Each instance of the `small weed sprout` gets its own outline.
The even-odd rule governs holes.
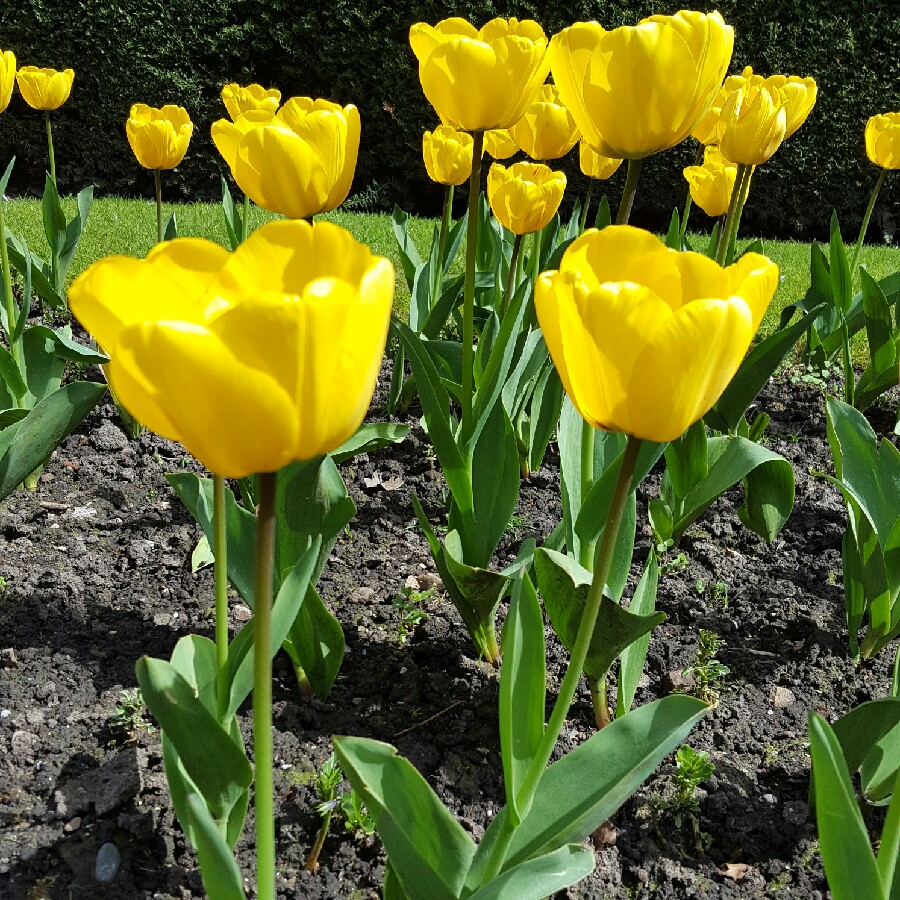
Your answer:
[[[2,594],[8,586],[8,581],[0,574],[0,594]]]
[[[517,514],[513,513],[505,529],[505,533],[514,538],[519,532],[525,528],[527,524],[524,518]]]
[[[154,732],[154,727],[146,718],[146,707],[140,689],[135,688],[121,691],[118,696],[113,714],[108,721],[109,745],[113,747],[134,744],[142,731],[149,733]]]
[[[342,793],[340,799],[340,810],[344,818],[345,830],[354,834],[359,833],[370,836],[375,830],[375,820],[368,811],[361,797],[354,789],[350,791]]]
[[[670,559],[667,558],[662,561],[660,567],[660,576],[663,577],[667,575],[683,571],[687,568],[689,561],[686,553],[682,551],[674,557]]]
[[[432,588],[422,591],[417,591],[410,587],[404,586],[399,594],[394,597],[392,604],[400,613],[400,621],[397,627],[397,638],[400,643],[405,643],[418,625],[427,618],[427,614],[422,607],[423,602],[435,594],[436,589]]]
[[[708,780],[714,774],[715,768],[707,751],[696,751],[688,745],[682,745],[675,753],[676,768],[671,777],[671,790],[667,792],[665,797],[658,797],[653,801],[656,808],[674,824],[675,828],[679,830],[688,825],[694,836],[697,852],[702,852],[711,842],[710,835],[700,830],[698,817],[700,811],[697,790],[701,783]]]
[[[729,669],[716,658],[719,651],[725,646],[725,642],[714,633],[702,628],[699,633],[699,644],[696,659],[682,673],[685,678],[693,678],[695,686],[692,692],[697,698],[712,706],[717,703],[719,694],[719,686],[722,679],[730,673]]]

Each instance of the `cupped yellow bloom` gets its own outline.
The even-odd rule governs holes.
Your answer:
[[[109,380],[120,401],[139,421],[163,436],[179,441],[212,472],[228,477],[275,471],[294,460],[311,458],[338,447],[358,429],[371,400],[385,345],[394,288],[394,272],[390,261],[376,256],[344,230],[332,224],[276,220],[255,231],[233,254],[206,240],[186,238],[158,245],[143,261],[115,255],[92,265],[70,288],[72,312],[110,354]]]
[[[550,45],[551,70],[564,104],[571,112],[585,140],[605,156],[620,158],[641,158],[674,146],[686,138],[717,95],[732,55],[734,33],[717,12],[707,15],[683,10],[673,16],[653,16],[635,25],[606,31],[597,22],[579,22],[554,36]]]
[[[484,150],[493,158],[499,160],[504,160],[509,158],[516,154],[519,149],[516,143],[513,139],[508,129],[492,129],[484,132]]]
[[[533,101],[526,109],[521,119],[509,129],[510,135],[518,147],[534,160],[552,160],[566,155],[579,139],[580,133],[571,114],[560,100],[557,88],[551,84],[544,84]]]
[[[273,114],[278,110],[282,92],[274,88],[267,89],[260,85],[255,83],[245,86],[241,86],[236,83],[229,83],[222,88],[221,96],[231,120],[235,121],[247,112],[259,110]]]
[[[326,100],[295,97],[288,100],[275,116],[261,110],[247,113],[232,124],[220,119],[212,128],[213,139],[229,166],[237,185],[259,206],[290,218],[299,219],[334,209],[342,203],[349,193],[356,167],[360,136],[360,116],[354,105],[344,107]]]
[[[726,269],[700,254],[670,250],[652,234],[630,226],[611,226],[601,231],[591,230],[573,242],[562,257],[559,271],[543,273],[537,281],[535,300],[537,315],[547,346],[571,401],[590,425],[658,442],[673,441],[712,407],[736,372],[778,285],[778,266],[760,254],[748,254]]]
[[[126,125],[126,131],[129,143],[140,165],[150,170],[171,169],[182,163],[193,132],[193,125],[187,112],[183,107],[169,104],[157,109],[140,103],[132,105]]]
[[[796,76],[773,75],[765,79],[764,84],[770,89],[777,89],[780,93],[784,102],[786,117],[785,139],[791,137],[807,119],[815,104],[817,97],[817,85],[814,79],[810,77],[803,78]]]
[[[0,51],[0,112],[5,111],[9,104],[16,79],[16,57],[12,51]]]
[[[725,101],[718,125],[718,148],[725,159],[734,164],[759,165],[767,161],[783,142],[786,132],[787,113],[783,96],[777,91],[771,91],[763,85],[748,82],[738,90],[733,91]]]
[[[28,105],[37,110],[54,110],[61,106],[69,97],[74,79],[74,72],[71,68],[60,71],[47,68],[38,68],[34,66],[24,66],[17,71],[16,78],[20,92]]]
[[[705,149],[703,165],[686,167],[683,171],[684,176],[688,182],[691,199],[710,217],[718,217],[727,213],[736,177],[737,167],[728,163],[715,146],[710,146]]]
[[[474,139],[467,133],[458,131],[451,126],[441,125],[432,132],[425,132],[423,136],[423,156],[425,166],[430,179],[440,184],[457,186],[462,184],[471,176]]]
[[[545,80],[549,70],[546,35],[540,25],[532,20],[495,18],[478,30],[465,19],[449,18],[434,26],[424,23],[414,24],[410,30],[410,44],[419,64],[419,77],[425,96],[445,123],[466,131],[509,128],[519,120]]]
[[[558,211],[566,186],[566,177],[563,172],[554,171],[543,164],[520,162],[507,167],[494,162],[489,171],[487,181],[487,197],[494,215],[503,226],[515,234],[522,235],[538,231],[544,228]]]
[[[607,157],[596,151],[582,139],[579,145],[579,160],[582,173],[591,178],[602,180],[610,178],[619,168],[623,160],[621,159]]]
[[[865,138],[866,152],[869,159],[875,165],[887,170],[900,170],[900,112],[891,112],[873,116],[867,122],[865,130]]]

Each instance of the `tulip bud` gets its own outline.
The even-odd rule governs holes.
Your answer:
[[[594,179],[605,180],[610,178],[620,167],[622,160],[604,156],[592,148],[582,139],[580,143],[579,155],[580,167],[583,174]]]
[[[718,127],[718,145],[723,157],[734,164],[759,165],[767,161],[783,142],[786,132],[786,112],[784,99],[778,91],[772,92],[764,86],[749,83],[730,94],[724,104]]]
[[[542,164],[519,162],[507,168],[497,163],[491,165],[487,180],[487,197],[494,215],[503,226],[515,234],[520,235],[539,231],[545,227],[557,212],[566,186],[565,173],[554,171]]]
[[[686,167],[683,171],[684,176],[688,182],[692,201],[708,215],[715,218],[724,215],[728,210],[737,172],[737,167],[726,162],[716,148],[711,146],[706,148],[703,165]]]
[[[463,184],[471,175],[474,140],[470,134],[458,131],[450,126],[441,125],[432,132],[425,132],[423,136],[423,156],[425,166],[430,179],[440,184],[457,186]]]
[[[259,110],[273,114],[278,110],[281,96],[281,92],[277,89],[267,89],[256,83],[243,87],[235,83],[229,83],[222,88],[221,95],[227,111],[232,120],[235,121],[247,112]]]
[[[0,112],[5,111],[9,104],[16,79],[16,58],[13,51],[0,51]]]
[[[36,110],[55,110],[69,98],[75,73],[71,68],[62,71],[46,68],[38,68],[34,66],[26,66],[19,69],[16,78],[21,93],[27,104]]]
[[[193,130],[193,125],[186,110],[182,106],[166,105],[159,109],[140,103],[132,105],[126,125],[126,131],[129,143],[140,165],[151,170],[171,169],[180,164],[187,150]]]
[[[900,113],[894,112],[875,115],[868,120],[865,130],[865,138],[866,152],[869,159],[875,165],[887,170],[900,170]]]
[[[510,158],[518,152],[518,147],[512,137],[508,129],[492,129],[485,132],[484,137],[484,149],[490,156],[497,160],[502,160]]]
[[[533,102],[527,107],[521,119],[509,129],[510,135],[518,147],[534,160],[552,160],[566,155],[578,141],[579,132],[572,116],[560,100],[558,91],[553,84],[544,84]]]

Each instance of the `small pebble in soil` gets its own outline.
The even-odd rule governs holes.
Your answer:
[[[113,843],[107,842],[101,846],[96,857],[94,873],[95,880],[102,883],[107,883],[112,881],[118,874],[121,862],[121,858],[119,850]]]

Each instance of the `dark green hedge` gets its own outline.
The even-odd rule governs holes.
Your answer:
[[[16,53],[20,62],[76,69],[73,97],[54,117],[60,184],[66,193],[92,182],[101,193],[150,195],[151,179],[133,160],[123,130],[131,102],[180,103],[189,109],[197,127],[184,165],[166,177],[166,195],[172,199],[216,196],[221,165],[208,136],[210,123],[224,113],[218,91],[224,82],[255,80],[280,87],[285,96],[301,93],[357,104],[362,114],[363,138],[355,185],[357,207],[388,208],[395,202],[410,210],[436,213],[440,191],[427,182],[420,154],[421,132],[436,122],[421,92],[407,37],[409,24],[459,14],[478,24],[497,14],[536,17],[550,34],[575,20],[595,18],[608,27],[631,23],[652,12],[675,12],[679,3],[644,0],[460,3],[369,0],[300,3],[290,0],[21,0],[0,7],[0,41]],[[809,121],[757,175],[744,220],[747,229],[770,235],[824,236],[832,208],[837,207],[848,236],[854,235],[876,172],[864,159],[863,124],[872,113],[900,109],[900,69],[895,52],[900,43],[900,18],[892,0],[722,0],[717,7],[737,31],[733,70],[750,63],[758,71],[814,75],[820,87],[819,101]],[[0,120],[0,160],[19,157],[13,191],[38,190],[46,164],[42,119],[17,96]],[[634,213],[637,222],[659,226],[685,194],[680,170],[694,154],[691,141],[646,163]],[[870,231],[870,239],[891,228],[900,188],[889,181]],[[573,156],[570,198],[585,187]],[[612,200],[618,199],[623,173],[609,184]]]

